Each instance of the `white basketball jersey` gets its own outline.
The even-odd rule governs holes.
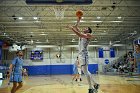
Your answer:
[[[86,51],[87,51],[87,47],[89,43],[89,39],[85,38],[79,38],[79,53]]]

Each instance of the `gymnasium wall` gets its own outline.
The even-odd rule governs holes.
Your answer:
[[[60,51],[58,47],[54,47],[52,48],[29,48],[24,51],[24,67],[28,69],[30,75],[35,75],[52,74],[72,74],[73,72],[73,64],[75,61],[78,54],[78,48],[76,47],[70,48],[72,47],[64,47],[60,53]],[[114,58],[110,58],[109,51],[106,51],[105,55],[104,53],[104,58],[99,58],[98,55],[98,47],[90,47],[88,48],[89,54],[89,70],[91,73],[102,72],[102,67],[105,63],[104,64],[105,59],[108,59],[110,63],[111,62],[116,59],[122,55],[126,54],[125,47],[119,47],[115,48],[115,53],[116,57]],[[44,51],[43,56],[44,59],[42,60],[34,60],[36,61],[30,60],[30,51],[33,50],[39,50],[42,49]],[[5,62],[10,63],[14,56],[15,56],[15,52],[9,52],[5,50],[3,52],[5,56],[3,59]],[[61,58],[61,59],[56,57],[56,54],[58,54],[61,53]]]

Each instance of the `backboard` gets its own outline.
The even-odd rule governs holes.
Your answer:
[[[26,0],[26,3],[29,4],[46,4],[59,5],[74,5],[72,4],[76,5],[79,5],[92,4],[92,0]]]

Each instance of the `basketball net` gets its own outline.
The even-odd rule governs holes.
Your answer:
[[[53,9],[57,20],[62,20],[64,17],[64,13],[66,8],[65,8],[61,6],[55,6]]]

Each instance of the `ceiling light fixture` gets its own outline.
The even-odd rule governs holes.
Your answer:
[[[20,20],[21,20],[24,18],[22,17],[17,18]]]
[[[80,22],[85,22],[87,21],[80,20]]]
[[[121,19],[123,17],[118,17],[118,19]]]
[[[36,23],[40,22],[42,22],[37,20],[34,22],[38,22]]]
[[[119,23],[124,21],[111,21],[109,22]]]
[[[85,22],[87,21],[80,20],[80,22]],[[73,21],[75,23],[78,21]]]
[[[121,41],[116,41],[114,42],[119,43]]]
[[[33,44],[34,41],[31,39],[30,43]]]
[[[90,21],[96,23],[100,23],[104,21]]]
[[[38,34],[41,35],[48,35],[46,34]]]
[[[66,34],[69,35],[77,35],[75,34]]]
[[[102,17],[97,17],[97,19],[100,19]]]
[[[73,42],[75,39],[72,39]]]
[[[37,17],[33,17],[33,19],[37,20],[38,18]]]

